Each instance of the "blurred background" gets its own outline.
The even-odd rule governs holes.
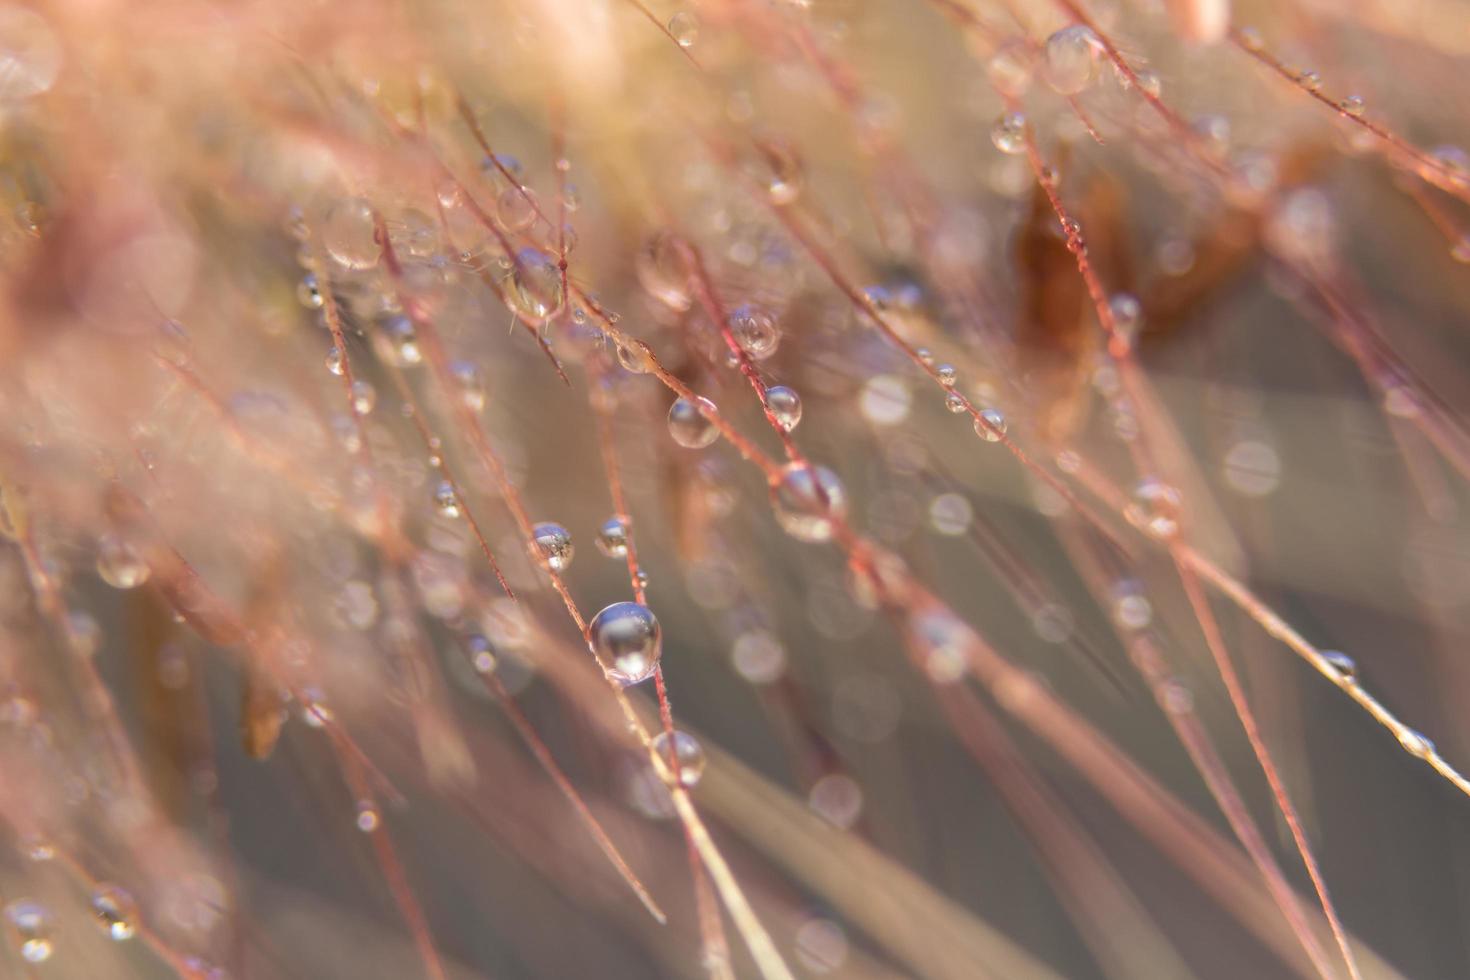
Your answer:
[[[0,6],[0,578],[0,974],[40,978],[763,977],[1124,978],[1467,977],[1466,641],[1470,623],[1470,384],[1470,166],[1463,88],[1470,10],[1457,2],[1325,3],[760,0],[204,4],[64,0]],[[634,601],[658,617],[657,672],[618,657],[605,627]]]

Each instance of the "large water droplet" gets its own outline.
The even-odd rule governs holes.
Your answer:
[[[836,474],[826,467],[791,463],[783,469],[780,481],[772,489],[772,501],[776,518],[781,527],[792,537],[809,542],[822,542],[831,538],[835,522],[845,517],[847,508],[844,488]]]
[[[652,676],[657,666],[661,652],[661,630],[657,619],[648,607],[634,602],[617,602],[603,609],[594,617],[589,627],[589,635],[592,646],[609,677],[625,686],[636,684]]]

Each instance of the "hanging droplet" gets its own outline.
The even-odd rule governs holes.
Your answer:
[[[110,884],[101,884],[91,893],[90,906],[94,916],[108,937],[115,941],[124,941],[130,939],[136,934],[138,923],[138,906],[130,893],[118,886]]]
[[[1335,650],[1322,650],[1322,656],[1337,676],[1348,683],[1355,683],[1358,675],[1358,667],[1355,661],[1345,653]]]
[[[694,14],[688,11],[680,11],[672,16],[667,25],[669,33],[680,47],[687,49],[693,46],[698,40],[699,24]]]
[[[652,747],[670,769],[671,774],[676,772],[679,785],[689,788],[697,785],[703,774],[707,761],[702,747],[696,737],[676,729],[671,742],[668,731],[661,731],[652,739]]]
[[[628,527],[625,521],[620,516],[614,516],[602,524],[597,535],[596,543],[600,552],[607,557],[620,560],[628,555]]]
[[[831,538],[835,522],[845,517],[847,508],[844,488],[839,478],[829,468],[796,463],[785,465],[780,481],[772,488],[772,503],[777,522],[792,537],[808,542],[822,542]]]
[[[766,389],[766,400],[769,410],[783,431],[790,432],[801,422],[803,407],[799,395],[791,388],[784,386],[772,386]]]
[[[357,803],[355,822],[359,830],[365,833],[371,833],[377,830],[381,824],[381,815],[376,805],[370,800],[362,800]]]
[[[313,273],[307,273],[297,286],[297,296],[300,303],[308,309],[316,310],[322,308],[324,304],[324,299],[317,276]]]
[[[594,651],[605,666],[608,677],[624,686],[636,684],[652,676],[657,666],[661,652],[661,630],[657,619],[648,607],[635,602],[617,602],[603,609],[595,616],[589,626],[589,637]]]
[[[377,393],[374,387],[368,382],[364,380],[358,380],[353,382],[351,389],[351,403],[354,410],[358,415],[370,415],[376,404]]]
[[[764,184],[770,201],[777,206],[789,205],[796,201],[800,195],[804,181],[801,162],[794,149],[785,143],[767,141],[760,144],[759,149],[762,159],[762,172],[759,177]]]
[[[341,377],[345,370],[346,355],[342,348],[334,344],[329,350],[325,358],[325,365],[330,374]]]
[[[381,336],[380,353],[384,359],[398,367],[412,367],[422,363],[423,355],[415,327],[411,319],[407,315],[398,314],[386,318],[381,325]]]
[[[548,319],[561,307],[563,301],[561,272],[558,260],[540,250],[527,247],[518,252],[512,268],[510,289],[506,293],[515,313],[536,323]]]
[[[22,899],[10,903],[6,908],[6,916],[21,956],[27,963],[36,964],[48,961],[54,950],[50,915],[45,908],[34,902]]]
[[[1354,117],[1359,117],[1363,115],[1366,108],[1364,98],[1355,94],[1347,96],[1339,105],[1339,109],[1347,115]]]
[[[1109,308],[1115,327],[1119,334],[1131,347],[1136,338],[1141,321],[1141,303],[1132,293],[1117,293],[1109,300]]]
[[[936,375],[940,384],[946,388],[953,388],[957,382],[957,372],[954,366],[949,364],[941,364],[936,369]]]
[[[1156,478],[1150,477],[1140,482],[1134,491],[1133,500],[1124,514],[1136,526],[1157,538],[1171,537],[1178,531],[1181,503],[1181,498],[1177,489]]]
[[[1310,92],[1319,92],[1323,83],[1321,75],[1315,71],[1309,70],[1303,72],[1298,76],[1298,80],[1301,85]]]
[[[461,510],[459,499],[453,484],[447,480],[442,480],[436,485],[433,495],[433,502],[438,513],[442,516],[448,518],[456,518],[460,516]]]
[[[1010,110],[997,119],[991,130],[991,138],[993,143],[1001,152],[1012,155],[1024,154],[1026,147],[1025,135],[1027,120],[1023,113]]]
[[[692,304],[690,288],[692,271],[682,248],[682,240],[665,230],[652,235],[637,256],[635,270],[640,283],[649,294],[675,311],[686,311]]]
[[[685,448],[696,449],[707,447],[719,438],[720,432],[712,420],[717,411],[716,406],[707,399],[696,396],[694,402],[681,397],[672,404],[668,416],[668,427],[674,441]]]
[[[338,263],[348,269],[357,270],[372,268],[379,261],[380,247],[377,241],[374,213],[371,203],[362,198],[351,198],[339,202],[330,209],[322,226],[322,243],[329,255]]]
[[[475,412],[483,411],[486,401],[486,391],[483,377],[475,363],[459,360],[451,363],[449,371],[461,404]]]
[[[106,583],[117,589],[133,589],[147,582],[151,573],[149,565],[124,541],[115,535],[106,535],[99,541],[96,568],[99,575]]]
[[[993,408],[982,409],[974,423],[975,433],[988,442],[999,442],[1005,436],[1008,424],[1005,416],[1000,410]]]
[[[533,526],[532,531],[539,558],[554,572],[560,572],[569,567],[574,556],[574,546],[570,533],[561,525],[551,522],[542,522]]]
[[[508,230],[514,233],[523,233],[531,227],[536,217],[536,206],[530,189],[519,186],[511,186],[502,191],[498,196],[496,204],[497,217],[502,225]]]
[[[1084,25],[1074,24],[1052,34],[1044,44],[1043,76],[1052,89],[1061,95],[1075,95],[1086,89],[1093,79],[1096,55],[1100,44],[1093,31]]]
[[[465,647],[472,666],[479,673],[483,675],[494,673],[497,667],[497,660],[492,643],[487,637],[479,633],[473,633],[465,638]]]
[[[763,360],[775,353],[780,341],[780,329],[775,319],[769,312],[752,304],[743,304],[730,313],[730,328],[737,344],[747,355],[756,360]]]

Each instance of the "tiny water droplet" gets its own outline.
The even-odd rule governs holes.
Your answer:
[[[1026,148],[1025,135],[1027,120],[1023,113],[1011,110],[998,118],[991,130],[991,139],[996,148],[1005,154],[1016,155],[1024,153]]]
[[[673,734],[672,745],[667,731],[661,731],[652,740],[653,748],[669,767],[672,774],[677,758],[677,777],[680,785],[687,788],[697,785],[703,774],[707,761],[702,747],[696,737],[676,729]]]
[[[93,914],[108,937],[116,941],[130,940],[136,933],[138,924],[138,912],[137,903],[130,893],[118,886],[110,884],[101,884],[91,893],[90,904]]]
[[[1044,48],[1043,76],[1052,89],[1061,95],[1075,95],[1086,89],[1093,80],[1096,56],[1099,49],[1099,42],[1093,31],[1084,25],[1074,24],[1057,31],[1047,38]]]
[[[5,912],[21,957],[28,963],[37,964],[49,960],[54,950],[50,915],[44,907],[32,901],[21,899],[7,905]]]
[[[598,549],[604,556],[615,559],[621,559],[626,557],[628,553],[628,526],[621,517],[615,516],[603,523],[599,530],[596,541]]]
[[[447,518],[458,518],[461,513],[460,502],[454,486],[449,480],[443,480],[436,485],[433,495],[433,502],[439,514]]]
[[[147,582],[151,573],[150,568],[128,543],[115,535],[106,535],[99,541],[96,568],[99,575],[106,583],[115,588],[124,590],[136,588]]]
[[[688,11],[680,11],[672,16],[668,23],[668,31],[679,46],[686,49],[692,47],[698,40],[699,24],[695,15]]]
[[[796,391],[787,386],[770,386],[766,391],[767,407],[784,432],[790,432],[798,425],[802,418],[803,406],[800,398]]]
[[[571,564],[575,551],[571,535],[563,526],[552,522],[537,523],[532,529],[533,536],[539,558],[554,572],[564,571]]]

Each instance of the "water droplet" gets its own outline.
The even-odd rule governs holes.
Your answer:
[[[1141,481],[1134,490],[1133,501],[1124,512],[1131,523],[1157,538],[1172,537],[1178,530],[1182,499],[1177,489],[1154,477],[1148,477]]]
[[[631,373],[638,374],[647,374],[653,370],[653,362],[646,345],[641,341],[631,340],[625,344],[620,343],[616,347],[616,353],[618,361],[623,368]]]
[[[1089,27],[1075,23],[1052,34],[1044,44],[1043,76],[1052,89],[1061,95],[1075,95],[1086,89],[1093,79],[1096,56],[1099,46],[1097,37]]]
[[[1358,673],[1358,667],[1355,661],[1345,653],[1335,650],[1322,650],[1322,655],[1334,673],[1339,677],[1348,682],[1356,682]]]
[[[698,41],[699,24],[695,15],[688,11],[681,11],[674,14],[668,22],[668,31],[680,47],[688,49]]]
[[[774,354],[780,342],[780,329],[774,317],[767,311],[752,304],[742,304],[730,314],[730,328],[737,345],[754,360],[763,360]]]
[[[1140,630],[1145,628],[1152,622],[1152,607],[1142,588],[1141,584],[1133,580],[1122,580],[1114,585],[1112,591],[1112,614],[1115,621],[1121,628],[1128,630]]]
[[[535,323],[548,319],[561,307],[563,301],[561,271],[557,259],[537,249],[528,247],[519,251],[512,268],[507,298],[518,315]]]
[[[805,542],[822,542],[831,538],[835,522],[845,517],[847,509],[845,491],[839,477],[828,468],[795,463],[785,465],[780,481],[772,489],[772,502],[778,524],[792,537]]]
[[[596,543],[600,552],[607,557],[620,560],[628,555],[628,526],[621,517],[615,516],[602,523],[597,536]]]
[[[690,307],[692,300],[689,287],[692,271],[681,247],[682,241],[670,232],[660,231],[651,236],[638,255],[635,268],[640,283],[648,293],[673,310],[684,311]]]
[[[470,361],[458,360],[450,364],[449,371],[460,402],[472,411],[477,412],[483,410],[486,402],[486,391],[483,377],[477,366]]]
[[[661,630],[657,619],[648,607],[635,602],[619,602],[602,609],[589,624],[589,637],[594,651],[606,668],[607,676],[624,686],[640,683],[653,675],[661,653]]]
[[[999,442],[1005,436],[1008,424],[1005,415],[999,410],[992,407],[981,410],[974,424],[975,432],[986,442]]]
[[[1026,148],[1025,134],[1027,121],[1023,113],[1010,110],[997,119],[991,130],[991,139],[996,148],[1007,154],[1016,155],[1024,153]]]
[[[107,584],[119,589],[133,589],[146,583],[151,573],[150,567],[125,541],[114,535],[106,535],[99,541],[96,568],[99,575]]]
[[[967,412],[970,406],[968,401],[964,396],[957,392],[950,391],[945,394],[944,403],[946,410],[953,414],[957,414]]]
[[[936,369],[937,381],[946,388],[953,388],[957,382],[957,372],[953,365],[947,364],[941,364]]]
[[[330,374],[341,377],[345,372],[346,355],[342,348],[334,344],[329,350],[325,358],[325,365]]]
[[[1236,491],[1244,496],[1257,498],[1267,496],[1277,489],[1281,476],[1281,460],[1275,448],[1269,443],[1256,439],[1247,439],[1234,444],[1227,452],[1223,461],[1226,482]]]
[[[764,182],[769,200],[778,207],[794,203],[800,195],[804,181],[801,162],[794,149],[785,143],[764,141],[758,147],[761,157],[761,173],[757,176]]]
[[[1315,71],[1310,70],[1302,72],[1298,77],[1298,80],[1303,87],[1312,92],[1316,92],[1320,90],[1323,84],[1321,75]]]
[[[375,804],[370,800],[362,800],[357,803],[355,822],[359,830],[365,833],[371,833],[377,830],[381,824],[381,815]]]
[[[1400,744],[1405,751],[1414,756],[1423,759],[1427,758],[1436,751],[1433,742],[1419,732],[1410,729],[1406,729],[1399,734]]]
[[[449,480],[442,480],[436,486],[433,493],[433,502],[438,513],[442,516],[448,518],[456,518],[460,516],[461,512],[460,502],[454,486]]]
[[[840,829],[853,827],[861,813],[864,801],[861,787],[850,777],[841,773],[831,773],[820,778],[812,786],[808,794],[808,805],[818,815]]]
[[[1354,117],[1359,117],[1363,115],[1366,109],[1365,102],[1362,97],[1355,94],[1350,95],[1343,99],[1339,106],[1340,110],[1347,115]]]
[[[54,951],[50,916],[45,908],[34,902],[22,899],[12,902],[6,906],[5,913],[21,956],[26,962],[35,964],[47,961]]]
[[[497,659],[491,642],[484,634],[474,633],[465,638],[465,645],[470,662],[476,671],[481,674],[489,674],[494,673],[497,667]]]
[[[1138,87],[1144,92],[1156,98],[1160,97],[1162,90],[1162,81],[1159,75],[1151,69],[1143,68],[1135,71]]]
[[[703,774],[707,760],[702,747],[695,737],[683,731],[674,730],[671,749],[668,731],[661,731],[652,740],[653,749],[660,755],[672,773],[677,758],[679,784],[687,788],[697,785]]]
[[[784,386],[771,386],[766,391],[766,401],[771,413],[784,432],[790,432],[801,422],[803,407],[799,395],[791,388]]]
[[[422,363],[423,355],[414,324],[407,315],[397,314],[388,317],[381,322],[381,330],[380,357],[398,367],[412,367]]]
[[[300,303],[308,309],[316,310],[322,308],[324,304],[324,299],[317,276],[309,272],[297,285],[297,297]]]
[[[371,203],[362,198],[351,198],[339,202],[330,209],[322,225],[322,243],[329,255],[338,263],[348,269],[359,270],[372,268],[379,261],[380,247],[377,241],[374,214]]]
[[[536,218],[536,208],[531,190],[520,186],[511,186],[503,190],[497,197],[496,212],[500,223],[508,230],[514,233],[524,232],[531,227]]]
[[[132,938],[136,933],[138,925],[138,909],[136,901],[130,893],[118,886],[110,884],[101,884],[91,893],[90,906],[94,916],[108,937],[115,941],[124,941]]]
[[[1118,293],[1110,298],[1109,307],[1115,328],[1131,347],[1138,335],[1142,312],[1141,304],[1137,297],[1130,293]]]
[[[707,399],[698,396],[692,401],[680,397],[673,403],[668,414],[668,428],[674,441],[685,448],[698,449],[709,446],[719,438],[720,431],[711,419],[717,412],[715,405]]]
[[[376,404],[377,393],[375,389],[368,381],[358,380],[353,382],[351,389],[351,403],[354,410],[358,415],[370,415]]]
[[[968,628],[949,611],[942,609],[930,609],[911,618],[909,626],[911,635],[921,657],[926,674],[934,683],[947,684],[960,680],[968,670],[967,646],[970,636]]]
[[[552,522],[542,522],[533,526],[532,533],[539,557],[553,572],[560,572],[568,568],[572,561],[575,551],[571,535],[563,526]]]

